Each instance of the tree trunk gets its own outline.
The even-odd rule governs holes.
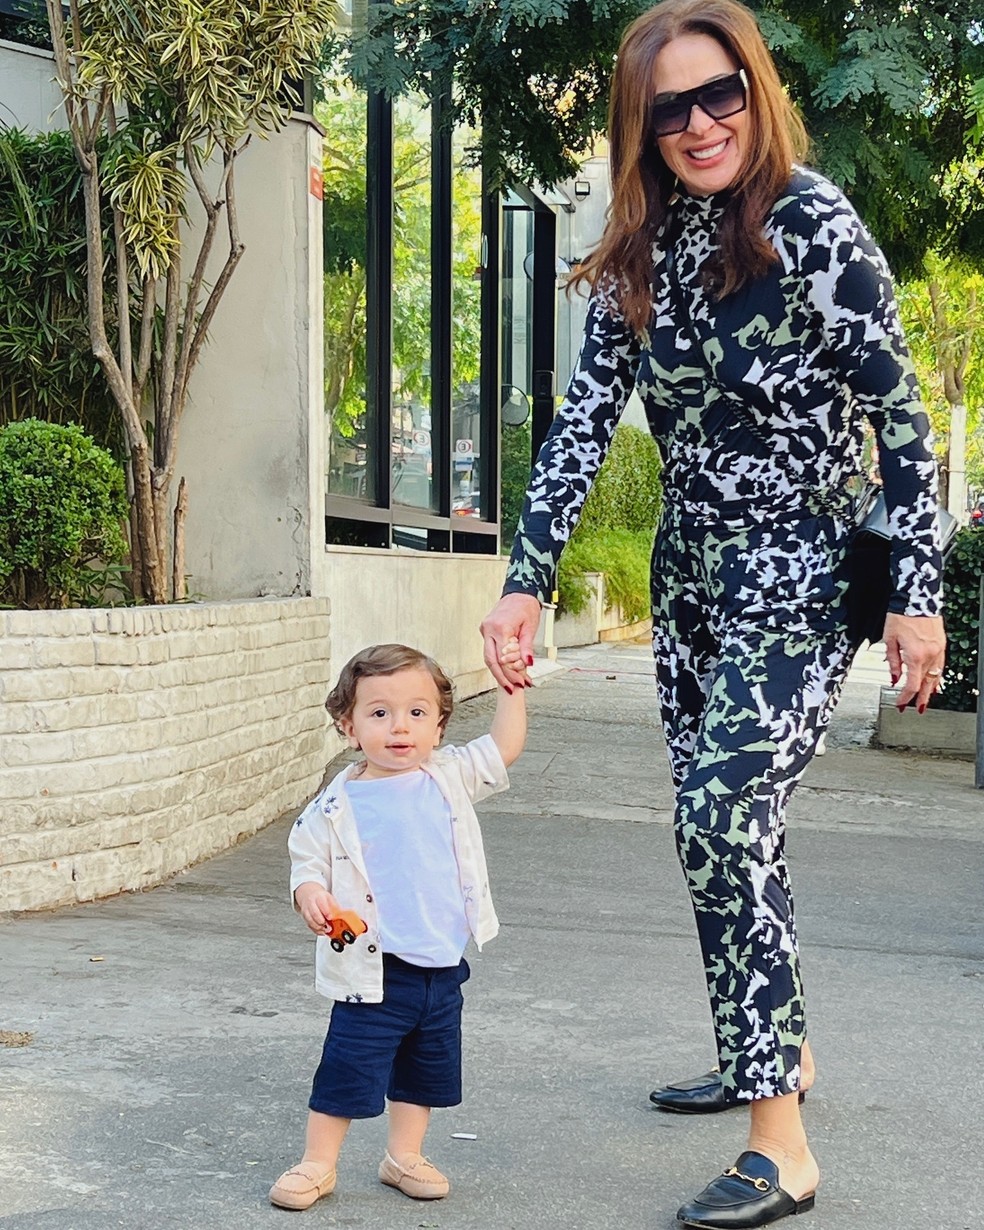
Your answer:
[[[131,474],[134,491],[134,505],[139,559],[141,563],[141,589],[145,601],[156,604],[167,602],[163,560],[156,523],[153,479],[146,445],[135,444],[131,451]]]
[[[178,488],[173,520],[174,537],[173,542],[172,601],[183,601],[187,596],[185,573],[185,524],[187,509],[187,481],[182,475]]]

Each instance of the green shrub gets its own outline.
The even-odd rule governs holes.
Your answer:
[[[650,610],[649,568],[652,543],[661,503],[660,460],[656,444],[647,432],[629,425],[620,425],[616,430],[611,449],[594,482],[576,528],[561,557],[558,573],[559,609],[575,614],[583,610],[590,592],[584,574],[598,571],[606,575],[606,604],[620,606],[629,620],[643,619]]]
[[[575,534],[585,534],[600,530],[628,530],[653,534],[661,508],[660,460],[657,445],[649,433],[631,425],[619,425],[616,430],[610,450],[587,497]]]
[[[957,536],[945,568],[945,622],[948,640],[946,664],[942,678],[943,688],[933,699],[932,708],[963,712],[974,712],[978,703],[977,684],[981,578],[984,574],[984,531],[965,527]]]
[[[565,549],[558,572],[559,605],[561,610],[576,614],[583,610],[590,596],[586,573],[604,573],[607,607],[619,606],[630,623],[643,619],[650,613],[650,560],[653,532],[609,529],[575,535]]]
[[[125,557],[127,546],[121,527],[128,508],[123,470],[107,451],[96,445],[79,427],[28,419],[0,428],[0,602],[20,607],[48,608],[99,602],[101,595],[93,593],[93,575],[102,575]],[[93,560],[101,561],[102,569],[91,569]]]

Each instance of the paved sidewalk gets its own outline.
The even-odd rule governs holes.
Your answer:
[[[466,998],[466,1097],[462,1107],[435,1113],[427,1150],[452,1179],[452,1196],[436,1205],[413,1203],[375,1180],[386,1131],[382,1120],[354,1124],[344,1151],[337,1192],[305,1214],[270,1209],[266,1189],[300,1147],[309,1080],[318,1055],[327,1014],[312,985],[312,942],[287,902],[286,818],[241,846],[149,891],[83,907],[0,922],[0,1030],[30,1033],[23,1047],[0,1046],[0,1226],[5,1230],[104,1230],[111,1227],[243,1230],[291,1225],[385,1230],[673,1230],[675,1208],[739,1153],[747,1118],[741,1109],[708,1119],[672,1117],[653,1111],[646,1095],[657,1082],[702,1071],[711,1063],[711,1033],[693,923],[672,841],[670,788],[645,643],[561,651],[560,669],[530,693],[531,737],[508,792],[480,808],[503,933],[475,959]],[[825,1180],[802,1230],[980,1230],[984,1223],[984,1114],[984,792],[974,790],[972,764],[868,749],[883,664],[871,653],[856,666],[827,744],[792,801],[789,839],[818,1078],[804,1113]],[[492,697],[462,703],[451,723],[457,742],[487,729]]]

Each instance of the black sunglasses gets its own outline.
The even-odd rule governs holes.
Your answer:
[[[683,91],[652,103],[650,110],[650,120],[652,135],[657,138],[676,134],[685,131],[690,122],[692,108],[696,105],[714,120],[721,120],[744,111],[747,106],[747,78],[743,68],[732,74],[709,82],[693,89]]]

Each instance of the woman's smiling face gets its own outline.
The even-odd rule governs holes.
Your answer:
[[[743,165],[750,118],[746,109],[721,120],[715,120],[696,104],[691,108],[687,129],[658,139],[659,152],[668,167],[691,195],[707,196],[727,189],[735,183]],[[703,34],[685,34],[667,43],[655,58],[653,84],[654,100],[697,88],[713,80],[732,75],[741,67],[715,38]]]

